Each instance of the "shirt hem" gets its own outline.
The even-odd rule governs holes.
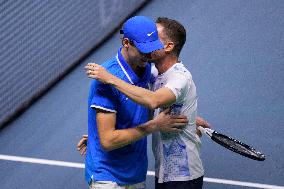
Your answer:
[[[157,178],[158,178],[158,183],[170,182],[175,181],[187,181],[196,179],[201,177],[204,176],[204,172],[203,174],[191,176],[183,177],[175,177],[174,179],[164,180],[163,179],[156,177]]]

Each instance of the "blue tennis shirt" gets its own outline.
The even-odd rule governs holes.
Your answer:
[[[112,181],[122,185],[139,183],[145,181],[147,172],[148,161],[147,160],[147,138],[145,137],[142,139],[124,147],[107,152],[101,146],[98,133],[96,121],[96,108],[116,113],[116,129],[123,129],[132,128],[148,121],[148,109],[134,102],[116,89],[113,86],[104,84],[96,80],[93,80],[90,88],[88,102],[88,140],[85,166],[85,176],[88,183],[93,179],[95,181]],[[150,64],[147,65],[143,76],[140,79],[134,72],[124,59],[121,53],[121,49],[120,48],[116,56],[116,57],[102,64],[102,66],[106,68],[108,72],[125,81],[140,87],[147,88],[151,77],[151,68]]]

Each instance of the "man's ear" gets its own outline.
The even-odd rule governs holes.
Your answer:
[[[167,42],[164,48],[165,52],[168,53],[172,52],[174,48],[174,46],[175,46],[173,42]]]
[[[122,46],[128,49],[130,44],[129,42],[130,42],[128,38],[123,38],[122,41]]]

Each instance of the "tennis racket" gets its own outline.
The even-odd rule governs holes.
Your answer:
[[[200,126],[198,128],[202,133],[206,135],[210,138],[215,142],[224,147],[234,152],[246,157],[250,158],[254,160],[260,161],[264,161],[265,159],[265,155],[246,144],[245,144],[238,140],[232,138],[223,134],[219,133],[214,130],[208,128],[204,128]]]

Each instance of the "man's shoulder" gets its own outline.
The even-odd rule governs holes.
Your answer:
[[[109,72],[116,68],[118,65],[117,61],[115,57],[112,58],[102,63],[101,66],[103,66],[107,71],[108,69],[108,73]]]
[[[110,73],[116,76],[117,77],[121,78],[123,74],[122,70],[116,58],[116,57],[113,58],[108,60],[101,64],[101,66],[102,66]]]
[[[172,70],[171,74],[173,75],[178,74],[176,75],[180,75],[188,79],[192,79],[192,76],[189,70],[181,63],[176,63],[178,64],[175,64]]]
[[[180,62],[181,63],[178,63],[174,64],[173,69],[173,71],[177,72],[181,72],[185,73],[190,71],[186,68],[184,64]]]

